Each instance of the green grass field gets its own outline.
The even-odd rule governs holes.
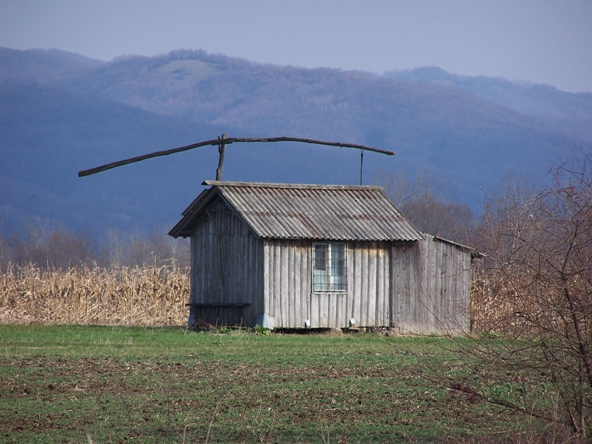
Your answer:
[[[445,442],[497,441],[538,426],[528,419],[446,388],[443,379],[459,370],[453,354],[444,350],[454,345],[449,340],[435,338],[391,337],[377,334],[321,335],[258,334],[242,330],[223,333],[185,331],[181,328],[138,328],[83,326],[26,326],[4,325],[0,327],[0,442],[89,442],[100,443],[141,442],[272,442],[285,443]]]

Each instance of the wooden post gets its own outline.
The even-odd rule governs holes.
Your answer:
[[[218,166],[216,172],[216,181],[221,181],[222,179],[222,172],[224,159],[225,147],[225,143],[222,141],[227,138],[226,134],[222,134],[221,139],[219,136],[218,141],[219,161]]]
[[[361,154],[360,173],[360,186],[364,185],[363,184],[363,163],[364,149],[362,149],[360,150]]]

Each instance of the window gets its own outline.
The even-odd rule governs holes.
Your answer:
[[[313,243],[313,292],[332,291],[347,291],[347,285],[346,244],[333,243]]]

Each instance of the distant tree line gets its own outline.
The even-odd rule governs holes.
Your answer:
[[[188,242],[171,238],[164,233],[156,233],[149,235],[142,233],[125,233],[111,230],[101,241],[94,240],[92,236],[86,233],[74,233],[62,228],[43,229],[38,226],[30,225],[23,233],[0,234],[0,268],[6,270],[8,263],[21,266],[31,264],[43,269],[68,269],[82,266],[99,267],[140,267],[152,265],[162,266],[175,262],[181,269],[189,266],[189,247]]]
[[[5,270],[8,264],[21,265],[34,265],[41,268],[56,269],[66,269],[82,266],[108,267],[112,266],[135,267],[154,265],[162,266],[174,260],[181,268],[189,266],[189,243],[181,239],[174,239],[165,234],[165,230],[148,234],[139,231],[130,233],[112,230],[99,239],[88,233],[82,232],[73,232],[61,226],[41,221],[28,224],[22,232],[14,233],[0,233],[0,267]],[[402,174],[381,173],[374,180],[384,188],[388,196],[402,212],[421,231],[461,243],[469,244],[473,241],[470,237],[471,229],[475,226],[476,222],[469,205],[454,202],[454,188],[443,181],[436,178],[436,173],[426,170],[411,179]]]
[[[400,171],[396,173],[380,172],[374,180],[383,188],[385,193],[400,211],[406,217],[422,232],[437,236],[460,243],[469,245],[475,240],[471,238],[472,230],[476,222],[475,216],[469,206],[455,201],[456,190],[452,184],[442,179],[433,170],[425,169],[412,179]]]

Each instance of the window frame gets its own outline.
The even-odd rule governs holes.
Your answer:
[[[348,250],[347,243],[341,242],[313,242],[312,247],[312,293],[340,293],[347,292],[348,283],[347,266],[347,256]],[[325,247],[322,259],[319,254],[323,245]],[[325,268],[318,268],[318,264],[324,267]]]

